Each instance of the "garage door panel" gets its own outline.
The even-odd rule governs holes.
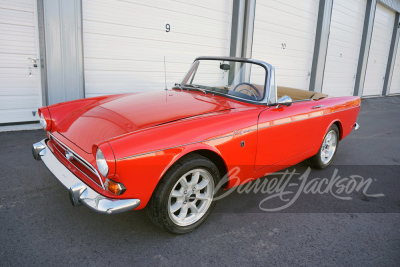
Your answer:
[[[297,17],[300,17],[308,19],[309,18],[309,14],[314,14],[315,12],[315,7],[318,3],[318,1],[317,0],[305,1],[298,1],[290,0],[288,1],[258,1],[257,6],[256,8],[263,11],[264,13],[267,9],[268,10],[272,9],[277,12],[285,12],[293,15]]]
[[[152,1],[144,2],[145,1],[137,2],[121,2],[116,5],[111,1],[86,1],[86,5],[91,5],[89,10],[87,8],[87,19],[96,18],[100,18],[102,22],[105,18],[101,18],[101,14],[110,14],[110,12],[117,12],[121,16],[115,21],[120,21],[124,24],[128,21],[135,22],[131,20],[133,16],[137,22],[154,20],[157,21],[161,21],[166,18],[170,18],[176,16],[188,21],[201,17],[205,18],[205,22],[217,21],[230,19],[230,11],[210,9],[198,6],[196,6],[196,13],[192,13],[192,8],[185,3],[166,1],[155,1],[155,6]],[[207,16],[202,16],[202,13],[207,13]],[[129,17],[129,21],[125,19]]]
[[[394,12],[380,4],[377,4],[375,17],[368,60],[363,92],[363,96],[374,95],[381,95],[385,76],[392,34],[395,16]]]
[[[157,34],[165,32],[165,26],[166,22],[164,21],[158,23],[157,27],[150,28],[145,25],[142,26],[138,24],[136,25],[118,25],[105,22],[94,22],[88,23],[84,22],[85,33],[108,35],[128,36],[139,36],[135,31],[141,31],[148,35],[150,35],[153,37]],[[196,36],[206,38],[211,38],[222,39],[226,40],[226,36],[220,34],[222,33],[211,24],[208,26],[197,21],[193,20],[182,25],[178,28],[174,27],[170,33],[174,36],[177,34],[186,34],[192,36]],[[175,19],[168,22],[172,25],[176,25],[176,22],[183,24],[185,20],[179,19]]]
[[[150,72],[154,71],[155,72],[159,71],[160,72],[164,72],[164,66],[163,61],[153,62],[153,64],[147,64],[141,65],[139,61],[124,60],[104,59],[87,59],[86,63],[91,66],[91,70],[115,71],[119,71],[128,70],[132,72]],[[188,70],[180,63],[168,62],[168,65],[172,70],[184,72]]]
[[[181,3],[187,6],[185,7],[190,10],[192,6],[199,7],[203,7],[201,8],[215,10],[227,13],[231,13],[229,9],[228,11],[226,7],[226,2],[222,1],[205,0],[201,1],[195,0],[173,0],[172,3]]]
[[[186,72],[193,60],[199,55],[222,56],[229,56],[232,9],[232,1],[226,0],[215,3],[211,1],[147,1],[105,1],[83,0],[83,27],[85,86],[86,97],[105,94],[158,90],[165,88],[164,57],[166,61],[168,87],[179,81]],[[170,32],[166,32],[166,23],[170,24]]]
[[[354,1],[338,0],[334,0],[333,3],[331,20],[329,37],[327,53],[325,66],[322,92],[334,96],[347,96],[353,94],[360,50],[363,28],[366,5],[366,0]]]
[[[329,43],[330,47],[330,54],[326,57],[333,57],[334,54],[337,58],[342,58],[343,61],[350,60],[354,62],[353,58],[355,58],[358,56],[354,56],[354,53],[359,53],[359,49],[358,45],[357,47],[352,46],[348,43],[344,43],[339,41],[333,40]]]
[[[167,53],[169,49],[175,50],[177,44],[183,44],[187,46],[191,46],[192,52],[196,49],[201,49],[201,47],[205,47],[214,50],[227,50],[225,41],[216,40],[215,39],[213,43],[209,42],[201,41],[196,42],[193,40],[181,42],[170,41],[167,45],[163,45],[168,41],[165,39],[143,39],[120,37],[112,37],[108,36],[101,39],[96,38],[90,39],[88,34],[87,44],[90,45],[91,44],[95,46],[103,46],[108,49],[113,43],[120,42],[121,44],[114,47],[115,48],[125,48],[132,49],[132,44],[137,49],[143,49],[149,51],[153,48],[162,52]],[[152,42],[152,45],[146,45]]]
[[[259,44],[272,43],[276,44],[276,40],[274,43],[274,39],[278,38],[283,41],[287,41],[289,42],[294,40],[298,41],[300,46],[307,44],[314,38],[312,34],[303,31],[299,31],[291,29],[287,29],[283,26],[267,25],[264,28],[256,28],[257,34],[253,38],[253,42]],[[263,25],[259,24],[260,27]]]
[[[31,1],[25,1],[11,0],[13,1],[7,0],[1,0],[0,3],[0,9],[5,9],[21,11],[30,12],[34,9],[34,3]]]
[[[277,75],[278,85],[291,87],[308,90],[312,61],[318,12],[318,1],[311,0],[303,1],[282,1],[284,0],[276,1],[258,0],[256,4],[252,56],[253,58],[265,61],[271,64],[277,68]]]
[[[194,45],[201,45],[219,47],[225,47],[229,39],[223,38],[216,38],[212,36],[204,36],[192,35],[188,36],[188,34],[175,32],[170,34],[169,36],[165,36],[163,33],[155,32],[151,30],[137,28],[129,34],[118,35],[118,32],[110,30],[105,30],[101,36],[95,33],[85,32],[86,39],[87,41],[91,40],[105,42],[103,43],[114,42],[141,42],[148,43],[148,41],[160,42],[177,43],[182,43]],[[185,40],[179,39],[181,38]]]
[[[361,14],[359,10],[357,9],[361,8],[365,9],[365,5],[362,5],[358,6],[356,11],[350,11],[350,10],[340,6],[336,5],[335,4],[335,9],[332,10],[332,16],[334,16],[334,20],[331,22],[336,23],[347,26],[348,28],[352,28],[353,25],[358,23]]]
[[[229,51],[226,47],[213,47],[207,44],[203,46],[198,44],[187,45],[182,47],[178,51],[175,43],[150,42],[153,44],[149,45],[144,42],[136,42],[132,41],[128,42],[121,41],[125,43],[113,46],[112,42],[106,43],[101,43],[94,40],[87,42],[88,47],[91,43],[95,48],[91,51],[85,54],[85,58],[111,58],[127,60],[135,60],[140,59],[144,61],[163,61],[165,54],[169,62],[178,60],[181,62],[187,60],[187,54],[191,60],[185,63],[190,64],[197,56],[202,55],[216,56],[227,55]],[[131,48],[135,46],[135,50]],[[159,53],[154,53],[155,50]],[[87,65],[85,64],[85,70]],[[108,48],[113,47],[113,49]]]
[[[32,108],[17,109],[13,108],[12,110],[0,110],[0,122],[3,123],[11,123],[20,122],[29,121],[32,116]],[[36,108],[35,108],[36,110],[38,109]]]
[[[390,85],[389,94],[399,94],[400,92],[400,47],[398,44],[396,55],[393,72],[392,76],[392,80]]]
[[[4,110],[21,109],[27,108],[31,108],[31,111],[34,111],[40,104],[39,100],[39,96],[38,94],[30,96],[31,95],[19,95],[21,96],[13,95],[12,96],[6,95],[2,95],[0,98],[0,112]]]
[[[329,60],[333,62],[335,62],[335,64],[330,64],[325,67],[325,71],[326,73],[328,72],[331,74],[330,75],[326,77],[331,77],[329,76],[333,75],[345,72],[352,72],[354,71],[354,67],[357,67],[357,64],[351,64],[354,63],[349,60],[347,61],[343,61],[339,59],[335,58],[331,59],[332,58],[327,58],[327,60]],[[347,76],[351,77],[350,75]],[[336,62],[334,61],[337,60]]]
[[[277,32],[280,32],[280,29],[284,28],[290,32],[295,32],[293,33],[299,32],[308,34],[312,35],[314,34],[306,29],[310,28],[315,26],[315,22],[313,19],[309,19],[295,16],[291,17],[289,15],[287,12],[277,12],[266,16],[262,15],[268,12],[272,12],[269,10],[256,10],[256,16],[259,16],[256,23],[255,27],[263,29],[267,27]]]
[[[0,124],[13,122],[32,121],[38,120],[38,116],[33,116],[32,111],[36,111],[41,104],[40,70],[32,66],[28,58],[38,58],[37,38],[38,34],[36,23],[37,16],[35,8],[37,4],[35,0],[26,0],[22,1],[14,0],[0,0],[0,100]],[[29,75],[29,68],[31,65],[31,75]]]
[[[350,25],[354,25],[355,23],[359,24],[357,20],[355,19],[351,19],[355,21],[351,22],[349,22],[345,23],[336,21],[331,21],[331,24],[330,33],[334,32],[333,36],[334,35],[335,36],[339,34],[352,34],[358,37],[362,35],[359,31],[359,27],[350,26]],[[356,18],[363,20],[363,17],[359,18]]]
[[[223,13],[213,16],[216,18],[205,18],[200,16],[185,14],[176,14],[166,11],[160,10],[158,15],[153,12],[149,11],[129,10],[122,10],[104,7],[104,10],[91,10],[92,14],[85,14],[85,21],[89,21],[118,26],[127,26],[146,29],[150,30],[165,31],[165,24],[168,23],[175,26],[172,32],[178,31],[186,28],[187,29],[194,30],[190,27],[195,27],[203,33],[218,31],[215,28],[215,23],[230,21],[230,17]],[[108,16],[112,11],[119,14],[117,18]],[[96,29],[101,31],[101,27]]]
[[[258,37],[257,42],[255,40],[254,44],[255,50],[260,49],[265,49],[272,48],[277,50],[288,55],[293,54],[297,52],[306,52],[301,54],[301,56],[309,56],[310,48],[309,49],[310,39],[297,38],[289,36],[285,36],[284,34],[276,34],[273,32]],[[282,48],[282,43],[286,43],[285,49]],[[279,43],[277,43],[277,40],[283,40]],[[284,51],[280,51],[281,50],[286,50]]]
[[[10,24],[27,26],[32,27],[32,21],[35,19],[32,12],[25,12],[13,10],[5,9],[0,9],[0,23],[6,24]]]

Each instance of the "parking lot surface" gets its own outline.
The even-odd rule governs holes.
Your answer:
[[[358,176],[366,180],[371,177],[371,183],[367,191],[355,190],[341,195],[333,193],[302,193],[289,207],[275,211],[263,211],[260,204],[269,195],[261,192],[248,194],[235,191],[218,202],[215,210],[203,225],[192,233],[182,236],[176,236],[163,232],[152,224],[143,210],[108,216],[98,214],[84,207],[75,208],[70,204],[67,191],[55,180],[42,163],[34,160],[31,153],[31,145],[45,137],[45,132],[40,130],[9,132],[0,132],[0,262],[2,266],[36,266],[40,265],[79,266],[121,266],[172,265],[176,266],[241,265],[272,265],[287,266],[291,265],[360,266],[400,266],[400,97],[363,99],[358,121],[361,129],[353,132],[339,144],[339,149],[333,164],[323,171],[312,170],[308,179],[325,177],[330,178],[335,172],[342,177]],[[278,196],[267,203],[269,208],[280,207],[285,203]],[[307,172],[307,166],[301,163],[289,169],[301,173]],[[273,179],[273,175],[262,179]],[[292,200],[294,194],[288,195]]]

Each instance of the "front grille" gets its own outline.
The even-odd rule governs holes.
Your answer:
[[[75,152],[69,148],[59,140],[52,135],[50,135],[50,139],[52,142],[55,149],[67,160],[73,165],[83,174],[95,183],[100,186],[104,189],[104,185],[102,180],[98,172],[94,167],[81,157]],[[66,152],[68,151],[73,154],[73,159],[68,159],[66,156]]]

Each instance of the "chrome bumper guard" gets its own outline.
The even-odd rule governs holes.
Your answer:
[[[354,129],[354,130],[358,130],[360,126],[358,126],[360,125],[356,122],[354,126],[353,125]]]
[[[140,204],[140,199],[111,199],[99,194],[88,186],[78,178],[66,167],[60,162],[48,148],[46,143],[47,139],[44,139],[37,143],[33,144],[32,151],[33,157],[37,160],[42,160],[45,165],[61,184],[68,189],[71,202],[73,206],[79,206],[83,204],[89,208],[101,214],[116,214],[131,210],[138,207]]]

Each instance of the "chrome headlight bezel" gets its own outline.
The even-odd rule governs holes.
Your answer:
[[[107,177],[109,170],[109,168],[105,158],[104,155],[100,149],[101,148],[97,148],[96,155],[96,161],[97,167],[100,173],[103,177]]]

